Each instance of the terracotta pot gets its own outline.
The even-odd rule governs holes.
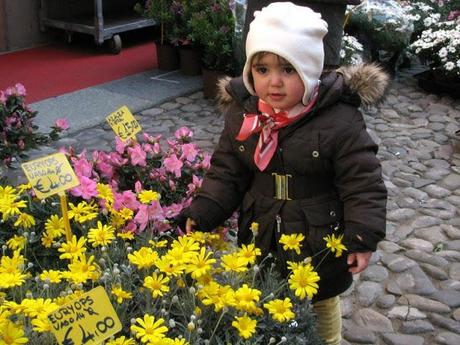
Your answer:
[[[158,68],[162,70],[170,71],[179,69],[179,58],[178,51],[177,47],[172,45],[155,43],[156,45],[157,58],[158,64]]]
[[[201,65],[200,52],[197,50],[190,47],[179,47],[180,63],[180,68],[182,73],[189,76],[201,75]]]
[[[204,98],[214,98],[217,96],[218,90],[217,84],[219,80],[220,79],[226,76],[226,74],[222,71],[209,70],[204,68],[202,68],[203,82],[203,94]]]

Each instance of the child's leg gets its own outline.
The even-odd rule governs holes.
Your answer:
[[[339,296],[338,296],[320,301],[313,304],[313,309],[317,316],[317,331],[320,337],[324,340],[327,345],[340,345],[341,341],[341,330],[342,326],[341,317],[340,300]]]

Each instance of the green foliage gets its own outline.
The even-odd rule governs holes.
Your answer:
[[[202,62],[204,67],[211,70],[216,70],[231,73],[233,69],[233,44],[235,24],[234,18],[226,0],[216,0],[210,2],[202,11],[193,13],[190,22],[190,33],[188,37],[194,42],[198,43],[202,50]]]

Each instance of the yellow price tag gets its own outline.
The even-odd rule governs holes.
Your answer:
[[[21,164],[22,169],[33,188],[38,198],[43,199],[47,197],[77,186],[80,184],[80,183],[64,153],[57,153],[37,159]]]
[[[121,323],[114,309],[104,288],[101,285],[80,296],[80,297],[52,312],[47,316],[52,326],[52,331],[60,345],[67,345],[100,344],[106,339],[119,332],[122,328]]]
[[[115,133],[121,140],[125,141],[130,138],[133,138],[140,130],[141,132],[141,127],[137,121],[127,107],[124,106],[107,116],[107,121],[112,128]]]

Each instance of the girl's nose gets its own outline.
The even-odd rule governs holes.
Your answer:
[[[273,72],[270,76],[270,85],[273,86],[281,86],[282,84],[282,78],[281,73],[275,72]]]

